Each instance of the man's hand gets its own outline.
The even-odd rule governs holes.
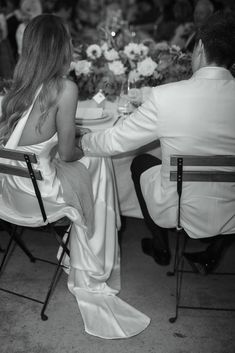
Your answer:
[[[76,137],[76,145],[79,149],[80,150],[81,150],[83,154],[82,143],[81,145],[82,136],[78,136],[80,137]]]

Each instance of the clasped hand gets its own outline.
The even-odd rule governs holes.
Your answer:
[[[76,126],[76,138],[80,138],[84,135],[90,132],[91,132],[91,130],[87,128],[84,128]]]
[[[83,152],[81,142],[82,137],[86,134],[90,132],[91,132],[91,130],[87,128],[83,128],[79,127],[76,126],[76,143],[77,147],[81,150],[83,156]]]

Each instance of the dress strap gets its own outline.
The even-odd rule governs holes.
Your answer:
[[[12,133],[5,146],[5,148],[14,149],[17,147],[19,142],[25,126],[29,116],[32,110],[36,100],[40,93],[42,88],[42,84],[38,89],[36,93],[32,103],[30,107],[24,112],[22,116],[19,120]]]

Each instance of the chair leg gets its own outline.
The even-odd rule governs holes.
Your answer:
[[[68,246],[69,239],[71,228],[71,224],[66,231],[67,237],[65,241],[62,246],[62,251],[57,264],[56,269],[53,275],[45,300],[43,301],[30,297],[2,288],[0,288],[1,291],[4,291],[32,301],[37,302],[43,305],[41,312],[41,319],[45,321],[49,318],[45,313],[49,300],[51,296],[57,280],[61,271],[63,266],[61,263],[65,254],[69,253]],[[11,230],[10,234],[10,239],[6,249],[2,260],[0,266],[0,274],[9,254],[14,241],[21,248],[30,259],[33,263],[37,259],[42,261],[47,262],[54,264],[54,263],[37,258],[34,257],[28,249],[23,242],[20,237],[22,233],[23,227],[18,234],[17,232],[18,227],[14,225]],[[56,233],[55,231],[52,233]]]
[[[20,238],[23,232],[23,228],[21,227],[20,231],[17,235],[18,226],[14,225],[12,225],[9,235],[10,237],[10,239],[6,248],[4,252],[4,255],[0,265],[0,272],[1,274],[4,265],[10,252],[11,246],[13,242],[14,241],[24,252],[29,258],[31,262],[35,262],[36,260],[36,259],[31,253]]]
[[[0,275],[1,273],[7,258],[10,251],[11,246],[13,241],[13,238],[11,237],[6,248],[3,258],[0,265]]]
[[[183,275],[184,260],[182,256],[181,256],[178,262],[178,266],[176,270],[176,281],[175,300],[175,316],[169,318],[169,322],[172,323],[173,323],[177,320],[178,316],[178,312],[180,307],[180,301],[182,285]]]
[[[53,233],[57,241],[62,248],[65,253],[69,256],[70,256],[70,253],[66,245],[66,243],[65,245],[62,239],[51,224],[49,222],[48,226],[51,233]],[[71,226],[70,224],[69,228],[69,230]]]
[[[62,267],[61,263],[66,252],[67,247],[69,240],[71,228],[71,225],[66,232],[67,236],[66,242],[62,244],[65,246],[63,246],[61,254],[59,258],[58,263],[49,287],[45,300],[43,304],[43,307],[41,311],[41,319],[44,321],[48,320],[48,316],[44,314],[47,307],[49,300],[52,294],[53,289],[60,274],[63,266]]]
[[[7,231],[8,233],[8,230],[6,228],[5,221],[4,223],[2,219],[0,222],[0,232],[2,230],[3,231]],[[5,250],[0,244],[0,253],[4,253],[5,251]]]
[[[14,240],[17,244],[22,250],[29,258],[31,262],[35,262],[36,260],[36,259],[22,241],[21,236],[23,232],[24,228],[22,226],[19,233],[17,233],[17,231],[19,227],[15,225],[14,224],[11,232],[10,235]]]
[[[176,246],[174,264],[173,271],[171,271],[166,274],[169,276],[174,276],[176,273],[176,278],[175,299],[175,316],[169,318],[169,323],[173,323],[177,320],[178,316],[178,312],[180,305],[180,300],[182,284],[183,276],[184,259],[182,255],[185,248],[186,242],[186,237],[183,233],[183,237],[182,244],[180,244],[180,239],[181,231],[178,231],[177,234]]]
[[[175,249],[174,257],[173,270],[167,272],[167,276],[174,276],[176,271],[178,259],[179,251],[179,246],[180,240],[179,238],[180,234],[181,233],[177,232],[176,244]]]
[[[180,242],[180,232],[177,232],[175,255],[173,270],[167,273],[168,276],[172,276],[176,274],[175,300],[175,315],[169,319],[169,323],[173,323],[177,321],[179,309],[202,310],[214,311],[235,312],[235,308],[233,307],[221,308],[223,307],[212,307],[202,306],[182,305],[181,302],[181,293],[183,281],[183,273],[195,273],[195,271],[184,270],[184,258],[183,256],[188,238],[187,234],[183,231],[183,238]],[[210,275],[235,275],[233,272],[228,273],[214,273]]]

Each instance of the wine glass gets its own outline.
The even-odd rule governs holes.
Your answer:
[[[121,83],[121,88],[119,97],[118,102],[118,112],[123,115],[125,115],[129,114],[131,110],[131,106],[130,99],[128,95],[129,88],[128,86],[128,82],[127,80],[123,80],[122,85]]]
[[[128,88],[128,95],[130,103],[134,106],[138,107],[141,103],[141,95],[140,90],[141,89],[137,88],[137,84],[136,81],[129,81]]]

